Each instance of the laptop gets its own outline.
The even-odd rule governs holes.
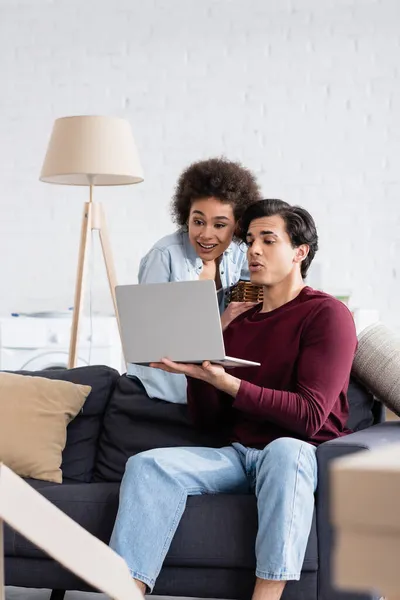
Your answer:
[[[220,318],[215,282],[211,280],[125,285],[116,286],[116,297],[121,336],[125,359],[129,363],[144,365],[154,362],[159,362],[164,357],[176,362],[200,364],[205,360],[228,367],[241,367],[260,366],[260,363],[226,356]]]

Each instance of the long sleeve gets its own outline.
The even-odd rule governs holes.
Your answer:
[[[290,391],[270,389],[242,380],[239,391],[233,403],[234,408],[247,414],[275,424],[305,438],[312,438],[324,425],[348,380],[357,343],[355,328],[351,314],[345,306],[336,301],[322,303],[316,314],[312,313],[302,332],[300,352],[295,373],[294,389]]]
[[[232,405],[232,398],[216,389],[216,388],[206,382],[188,377],[187,380],[187,402],[192,420],[198,428],[206,430],[214,430],[226,425]]]

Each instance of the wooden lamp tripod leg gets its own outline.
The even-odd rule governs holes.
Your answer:
[[[112,299],[119,332],[121,341],[122,339],[116,299],[116,294],[115,290],[117,283],[114,264],[108,233],[103,206],[96,203],[96,229],[98,229],[107,276],[110,292]]]
[[[68,368],[76,367],[78,338],[80,319],[83,306],[83,281],[85,273],[89,250],[89,234],[92,228],[92,216],[93,202],[85,202],[82,221],[80,242],[78,262],[74,301],[70,343],[68,364]]]
[[[69,355],[68,368],[72,368],[76,366],[79,329],[80,320],[83,307],[83,284],[90,247],[90,237],[89,235],[92,230],[98,230],[105,264],[108,282],[113,303],[114,310],[117,320],[119,332],[120,328],[118,316],[115,289],[117,284],[115,271],[111,248],[108,235],[104,212],[103,208],[101,204],[92,202],[92,186],[90,186],[90,202],[85,203],[82,222],[79,254],[78,263],[72,324]]]
[[[93,229],[98,229],[104,261],[106,269],[106,272],[115,314],[118,316],[117,309],[115,289],[117,283],[114,264],[110,242],[103,208],[101,204],[95,204],[95,208]]]

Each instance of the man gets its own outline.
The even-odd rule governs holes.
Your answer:
[[[346,428],[348,412],[346,393],[357,340],[352,316],[343,304],[327,294],[308,288],[303,281],[319,244],[314,220],[307,211],[278,200],[263,200],[249,207],[242,218],[240,235],[248,247],[248,259],[252,283],[263,286],[263,302],[235,318],[224,332],[226,354],[262,363],[260,367],[235,368],[228,373],[222,367],[205,362],[202,366],[177,364],[166,359],[156,366],[170,372],[186,374],[188,381],[188,405],[195,423],[200,427],[228,431],[229,445],[223,448],[174,448],[150,450],[129,459],[121,487],[120,506],[111,542],[112,546],[126,561],[141,590],[152,589],[183,513],[188,495],[212,493],[255,493],[257,497],[259,526],[256,544],[256,584],[252,600],[280,600],[287,580],[299,580],[311,526],[317,482],[316,445],[349,432]]]

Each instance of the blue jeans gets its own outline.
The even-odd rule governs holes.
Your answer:
[[[113,549],[124,558],[133,577],[143,582],[152,590],[185,508],[187,497],[191,495],[226,493],[248,494],[255,493],[257,498],[259,527],[256,541],[257,577],[270,580],[299,580],[311,526],[314,506],[314,494],[317,483],[317,469],[315,447],[305,442],[289,438],[282,438],[272,442],[262,450],[251,449],[238,444],[220,449],[187,447],[149,450],[128,459],[120,491],[120,504],[110,544]]]

